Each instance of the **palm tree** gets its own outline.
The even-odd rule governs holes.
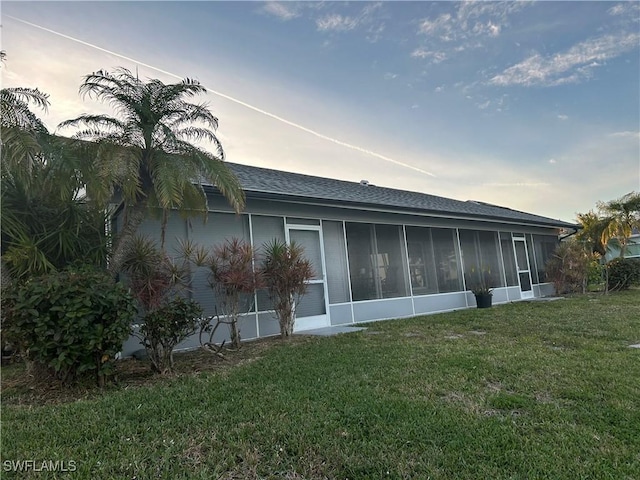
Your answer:
[[[603,256],[606,254],[606,248],[602,241],[602,235],[607,226],[607,220],[596,213],[592,211],[585,213],[577,213],[577,219],[582,228],[576,235],[577,240],[591,253],[597,253]]]
[[[7,175],[11,171],[13,175],[19,174],[25,179],[29,178],[37,156],[41,153],[41,144],[42,138],[48,135],[48,130],[42,121],[30,110],[32,105],[43,110],[46,114],[49,104],[48,95],[36,89],[17,87],[12,88],[4,88],[0,90],[0,145],[2,153],[2,175]]]
[[[633,234],[634,230],[640,230],[640,193],[631,192],[619,198],[605,203],[600,201],[597,205],[605,217],[606,225],[601,236],[602,242],[605,246],[612,239],[616,239],[620,245],[620,258],[624,257],[629,238]]]
[[[216,186],[238,213],[244,206],[244,195],[238,180],[224,163],[224,152],[215,132],[219,123],[206,104],[189,103],[185,99],[207,92],[197,80],[187,79],[175,84],[165,84],[156,78],[144,82],[125,68],[118,68],[112,73],[103,70],[86,75],[80,87],[80,96],[93,98],[109,104],[121,118],[105,115],[83,115],[61,123],[59,127],[79,127],[73,138],[92,141],[89,148],[85,142],[81,147],[92,151],[104,178],[109,178],[111,193],[121,194],[125,209],[123,231],[135,231],[148,209],[162,212],[161,244],[163,247],[168,213],[177,208],[187,215],[200,213],[207,216],[207,199],[202,182],[208,182]],[[214,146],[214,155],[190,142],[207,142]],[[101,196],[103,192],[93,190],[93,196]]]
[[[106,253],[106,243],[103,209],[82,197],[81,193],[86,183],[86,178],[79,167],[82,163],[79,158],[69,154],[68,140],[50,135],[44,123],[30,108],[33,104],[46,112],[49,105],[48,95],[36,89],[16,87],[0,89],[2,159],[0,181],[1,230],[2,280],[3,284],[11,278],[22,279],[35,275],[48,273],[64,267],[78,260],[98,265],[103,264]]]
[[[12,169],[6,169],[7,174],[2,176],[1,187],[1,221],[3,274],[9,274],[2,279],[25,279],[35,275],[50,273],[78,261],[103,267],[107,251],[104,210],[80,195],[83,185],[80,178],[63,166],[65,158],[53,154],[39,157],[32,167],[28,181],[23,174],[12,174]]]

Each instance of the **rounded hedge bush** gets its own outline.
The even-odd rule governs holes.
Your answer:
[[[628,289],[633,285],[640,285],[640,258],[617,258],[607,264],[608,274],[608,286],[610,290],[624,290]]]
[[[117,283],[104,272],[86,268],[78,270],[68,270],[33,278],[23,283],[12,284],[3,289],[2,301],[3,307],[3,336],[36,364],[51,370],[57,379],[67,382],[86,372],[94,372],[100,385],[112,371],[114,358],[131,331],[131,324],[137,313],[136,302],[122,284]]]

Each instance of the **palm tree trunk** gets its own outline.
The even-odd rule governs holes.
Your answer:
[[[146,210],[146,205],[140,203],[133,206],[130,212],[125,212],[124,224],[122,230],[117,234],[113,245],[111,257],[109,260],[107,268],[109,274],[115,277],[120,273],[127,253],[131,246],[131,243],[140,225],[145,218]]]

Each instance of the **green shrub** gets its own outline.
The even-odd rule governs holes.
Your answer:
[[[566,241],[560,243],[546,264],[545,269],[548,279],[553,282],[557,293],[559,294],[568,293],[584,293],[588,280],[590,256],[581,244],[575,241]]]
[[[167,373],[172,371],[174,363],[173,358],[173,350],[179,343],[195,332],[199,325],[202,314],[202,309],[198,303],[192,300],[186,300],[180,297],[175,297],[163,305],[148,312],[144,317],[144,323],[136,335],[146,350],[152,365],[153,370],[159,373]]]
[[[640,284],[640,259],[636,258],[617,258],[607,264],[608,274],[608,286],[609,290],[625,290],[630,288],[630,286]]]
[[[587,286],[598,289],[604,288],[603,287],[606,271],[605,273],[605,265],[601,262],[601,258],[599,254],[591,254],[587,270]]]
[[[53,371],[55,377],[64,382],[69,382],[85,372],[93,371],[97,376],[98,385],[103,385],[105,379],[112,371],[115,356],[130,333],[130,326],[136,314],[135,301],[123,286],[114,282],[112,278],[103,272],[86,268],[82,270],[68,270],[33,278],[23,283],[14,283],[3,289],[3,336],[37,365]]]

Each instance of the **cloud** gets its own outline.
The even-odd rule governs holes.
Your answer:
[[[417,31],[421,34],[431,36],[438,36],[441,40],[446,41],[454,40],[453,39],[454,32],[453,31],[454,22],[451,15],[447,13],[441,15],[434,20],[426,19],[422,20]]]
[[[426,38],[419,47],[413,51],[412,58],[431,59],[430,55],[422,54],[436,49],[440,51],[440,56],[452,57],[454,54],[482,47],[484,39],[492,39],[500,36],[503,31],[510,25],[509,20],[510,16],[528,6],[531,2],[499,2],[473,1],[456,3],[442,2],[442,5],[454,5],[450,12],[442,13],[435,17],[429,17],[419,20],[417,31],[418,35]],[[430,63],[438,63],[434,61]]]
[[[287,21],[300,16],[300,14],[295,4],[290,3],[270,2],[266,2],[262,9],[263,12],[277,17],[283,21]]]
[[[386,28],[386,26],[383,22],[375,25],[370,26],[367,32],[366,38],[368,42],[374,43],[382,39],[382,35]]]
[[[411,58],[417,58],[424,59],[429,58],[432,63],[436,64],[440,63],[446,59],[447,57],[446,53],[439,51],[430,51],[423,48],[416,48],[411,54]]]
[[[384,74],[383,78],[386,80],[392,80],[398,77],[399,75],[395,73],[389,72],[388,72]]]
[[[640,131],[622,131],[620,132],[615,132],[608,135],[609,137],[618,138],[622,138],[639,139],[640,141]]]
[[[347,16],[343,16],[339,14],[330,14],[316,20],[316,26],[319,31],[346,31],[353,30],[357,26],[359,22],[357,18]]]
[[[526,86],[554,86],[573,83],[578,83],[590,77],[593,69],[601,65],[605,61],[621,55],[626,52],[637,48],[640,40],[640,33],[633,32],[614,35],[606,35],[590,39],[579,43],[564,52],[545,57],[537,53],[519,63],[508,68],[491,79],[489,83],[494,85],[505,86],[517,85]]]
[[[318,31],[325,32],[341,32],[350,31],[362,26],[367,27],[367,35],[366,37],[368,41],[375,42],[381,38],[381,34],[385,29],[385,24],[377,20],[377,13],[383,6],[382,2],[367,4],[357,15],[353,16],[331,13],[316,19],[316,26]]]
[[[531,2],[475,2],[471,1],[458,3],[456,12],[450,13],[443,13],[434,19],[426,18],[421,20],[418,27],[419,34],[437,38],[446,42],[484,36],[497,37],[505,27],[509,25],[509,16],[518,11],[528,6]]]
[[[548,163],[551,164],[556,164],[557,162],[557,160],[553,158],[552,158],[548,160]]]
[[[558,114],[557,117],[559,120],[568,120],[569,117],[567,115],[563,114]]]
[[[640,14],[640,4],[636,2],[630,1],[624,1],[626,2],[619,3],[609,9],[608,13],[613,16],[622,16],[631,17],[631,19],[637,21]]]

